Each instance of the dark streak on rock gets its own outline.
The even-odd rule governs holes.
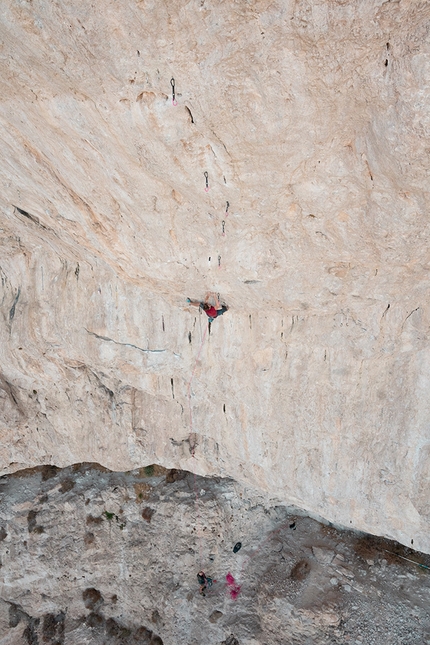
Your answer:
[[[6,392],[20,413],[25,414],[21,406],[15,391],[15,387],[4,378],[0,372],[0,389]]]
[[[87,368],[89,371],[95,378],[99,387],[105,394],[109,396],[111,403],[114,399],[114,392],[107,387],[100,378],[94,371],[89,368]]]
[[[402,325],[402,329],[409,317],[414,313],[420,309],[420,307],[417,307],[408,314],[405,319]]]
[[[190,109],[189,110],[188,106],[185,106],[185,110],[186,109],[188,113],[192,124],[194,124],[195,123],[193,117],[193,116]]]
[[[231,155],[228,150],[225,144],[224,143],[215,132],[212,128],[211,130],[212,134],[213,134],[223,147],[230,158],[231,158]],[[212,151],[214,150],[211,147]],[[224,180],[225,182],[225,178],[224,176]]]
[[[9,320],[12,321],[15,315],[15,311],[16,305],[20,296],[20,293],[21,291],[19,287],[18,290],[11,308],[9,314]]]
[[[387,313],[390,308],[390,304],[388,304],[382,315],[381,321],[385,317]]]
[[[46,230],[46,226],[40,223],[39,217],[32,215],[26,211],[20,208],[15,205],[13,205],[16,210],[22,215],[37,225]]]

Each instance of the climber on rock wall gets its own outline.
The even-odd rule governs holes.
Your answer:
[[[193,306],[203,309],[209,318],[209,322],[213,322],[213,320],[219,316],[223,315],[228,309],[228,307],[220,304],[218,296],[209,292],[206,296],[205,301],[203,302],[196,300],[187,299],[187,302]],[[215,305],[210,304],[209,300],[212,295],[215,302]]]

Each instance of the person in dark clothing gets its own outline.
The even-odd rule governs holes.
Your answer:
[[[193,306],[203,309],[209,318],[209,322],[213,322],[214,319],[228,311],[228,307],[220,304],[219,300],[216,294],[208,293],[206,297],[204,302],[199,301],[195,300],[187,299],[187,302]],[[215,303],[214,305],[210,304],[209,299],[213,296]]]
[[[212,578],[206,576],[204,572],[203,571],[199,571],[197,575],[198,581],[200,588],[199,593],[204,596],[205,596],[205,590],[209,587],[211,587],[213,582]]]

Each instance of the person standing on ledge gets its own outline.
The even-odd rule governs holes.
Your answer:
[[[217,582],[211,578],[206,576],[206,575],[203,571],[199,571],[197,574],[198,584],[199,582],[200,588],[199,593],[204,596],[205,596],[205,591],[207,588],[212,586],[213,582]]]
[[[219,300],[216,294],[212,294],[209,292],[206,296],[205,301],[201,302],[197,300],[192,300],[188,297],[187,302],[193,306],[203,309],[209,318],[209,322],[213,322],[214,319],[228,311],[228,307],[220,304]],[[215,302],[215,306],[209,303],[211,296],[213,296]]]

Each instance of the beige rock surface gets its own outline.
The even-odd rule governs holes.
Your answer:
[[[93,461],[121,471],[151,463],[228,476],[337,523],[390,537],[430,553],[430,433],[428,179],[430,72],[429,3],[416,1],[262,1],[250,2],[106,0],[102,2],[4,0],[0,5],[1,276],[0,381],[2,473],[37,464]],[[207,290],[218,292],[231,309],[206,332],[206,316],[186,306],[186,297],[203,298]],[[175,78],[177,106],[172,105],[170,79]]]

